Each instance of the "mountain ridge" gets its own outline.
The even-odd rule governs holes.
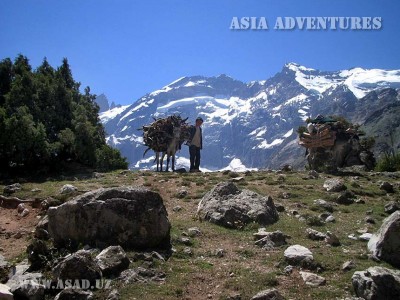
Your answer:
[[[286,152],[291,154],[283,160],[273,158],[290,143],[295,147],[296,136],[295,131],[307,118],[319,114],[340,115],[362,124],[368,115],[385,104],[399,100],[400,70],[365,69],[359,68],[336,71],[322,71],[305,67],[295,63],[288,63],[276,74],[266,80],[243,82],[223,74],[211,77],[199,76],[189,76],[181,77],[160,89],[146,94],[130,105],[103,112],[100,116],[107,133],[107,143],[121,150],[128,159],[132,168],[150,168],[152,159],[142,157],[145,148],[142,144],[141,133],[135,129],[152,122],[152,118],[175,114],[180,114],[192,121],[200,114],[205,120],[204,125],[205,144],[202,164],[206,169],[215,170],[226,168],[235,159],[239,159],[244,168],[277,168],[284,161],[296,162],[303,149],[297,146],[298,150],[293,149]],[[188,155],[184,149],[178,155],[178,165],[186,166],[188,162]],[[393,92],[382,96],[381,92],[389,88]]]

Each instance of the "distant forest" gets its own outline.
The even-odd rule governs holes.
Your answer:
[[[99,107],[95,102],[95,95],[90,93],[90,87],[85,87],[83,95],[80,91],[80,83],[74,80],[67,58],[63,59],[61,66],[53,68],[45,58],[42,63],[37,69],[33,70],[27,57],[20,55],[13,62],[9,57],[0,61],[0,175],[17,174],[43,174],[57,172],[75,167],[93,168],[102,171],[122,168],[126,169],[128,164],[118,150],[112,148],[106,144],[104,129],[98,118]]]

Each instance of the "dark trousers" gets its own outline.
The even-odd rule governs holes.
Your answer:
[[[200,147],[197,147],[193,145],[192,144],[189,148],[190,160],[190,170],[197,169],[199,169],[201,155],[200,157]]]

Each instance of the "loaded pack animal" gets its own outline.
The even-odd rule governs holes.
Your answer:
[[[163,163],[165,155],[167,155],[166,171],[169,171],[169,163],[172,159],[171,168],[175,172],[175,154],[180,149],[183,142],[188,139],[188,126],[186,123],[187,118],[183,119],[179,116],[175,116],[159,119],[155,119],[153,123],[147,126],[143,126],[143,142],[148,146],[143,156],[151,149],[155,152],[155,161],[157,164],[157,171],[163,171]]]

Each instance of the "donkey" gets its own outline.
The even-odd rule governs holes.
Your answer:
[[[172,156],[172,160],[171,165],[172,171],[175,171],[175,156],[176,152],[180,149],[181,143],[181,126],[179,125],[180,126],[175,126],[173,129],[173,133],[172,138],[170,142],[166,151],[163,151],[161,158],[161,164],[160,162],[161,167],[161,171],[162,171],[163,161],[166,154],[167,156],[166,172],[168,172],[170,160]],[[158,155],[159,157],[159,153],[156,153],[156,160]],[[157,163],[157,168],[158,166],[158,161]]]

